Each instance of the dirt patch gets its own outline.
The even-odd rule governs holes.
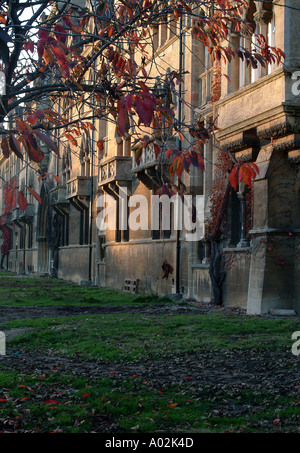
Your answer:
[[[33,329],[28,328],[28,329],[15,328],[17,329],[6,330],[4,329],[3,331],[5,335],[7,341],[9,341],[23,334],[25,334],[33,330]]]
[[[202,313],[203,309],[196,307],[186,307],[178,305],[172,305],[152,304],[150,305],[114,306],[69,306],[71,305],[65,306],[50,305],[44,306],[20,306],[16,307],[4,306],[0,307],[0,317],[1,323],[21,319],[31,319],[49,317],[80,316],[87,315],[115,314],[122,313],[142,314],[144,313],[156,315],[155,314],[175,313],[180,314],[189,313]]]

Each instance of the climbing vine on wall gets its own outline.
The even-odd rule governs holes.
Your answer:
[[[224,215],[221,221],[221,215],[223,207],[224,197],[228,183],[228,174],[231,170],[233,166],[233,162],[231,158],[226,151],[220,150],[218,153],[218,157],[216,162],[215,171],[214,184],[213,182],[212,193],[210,199],[210,218],[207,223],[206,239],[213,240],[217,236],[219,237],[224,231]]]
[[[3,213],[0,219],[0,228],[2,235],[3,242],[1,246],[1,251],[2,255],[8,255],[9,253],[11,241],[11,232],[10,228],[6,226],[7,215],[11,213],[12,209],[16,208],[16,190],[15,192],[16,184],[16,178],[14,177],[8,182],[4,185],[3,190],[3,202],[2,200],[3,208]]]

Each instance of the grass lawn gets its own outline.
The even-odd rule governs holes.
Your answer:
[[[48,278],[27,278],[9,277],[0,273],[0,306],[41,306],[54,305],[58,306],[65,305],[119,305],[159,303],[167,303],[171,301],[165,297],[160,297],[151,294],[144,296],[121,292],[116,290],[108,289],[102,289],[93,287],[81,286],[60,280]]]
[[[0,362],[0,431],[23,430],[33,432],[117,432],[138,433],[175,432],[186,433],[209,432],[266,432],[280,430],[298,433],[300,400],[296,381],[282,389],[278,378],[263,385],[264,371],[255,365],[252,372],[258,374],[257,384],[246,384],[238,374],[239,368],[242,376],[248,361],[261,359],[257,362],[261,368],[266,357],[266,375],[272,380],[272,371],[267,375],[267,367],[273,366],[285,375],[292,373],[299,374],[299,361],[291,352],[291,333],[299,329],[299,319],[273,319],[240,315],[215,310],[208,313],[189,311],[182,315],[175,311],[151,313],[152,303],[167,307],[174,302],[153,296],[143,297],[120,293],[116,291],[82,287],[59,281],[44,279],[13,279],[2,276],[0,286],[2,308],[22,305],[86,305],[90,303],[108,306],[119,305],[125,308],[137,303],[150,306],[148,311],[104,314],[17,319],[1,323],[1,330],[29,329],[8,342],[7,355],[22,361],[20,366],[7,366],[3,356]],[[233,362],[233,383],[226,380],[224,369]],[[43,372],[43,353],[46,361],[51,358],[53,366]],[[95,372],[87,370],[79,368],[85,363],[95,363]],[[61,366],[61,358],[73,360],[73,367]],[[217,377],[210,380],[208,369]],[[118,371],[121,366],[125,371],[121,375]],[[96,372],[98,365],[104,372]],[[141,377],[141,366],[145,371]]]

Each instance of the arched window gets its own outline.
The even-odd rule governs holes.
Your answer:
[[[90,176],[90,159],[89,144],[87,139],[83,138],[82,142],[79,156],[81,167],[81,176]]]
[[[251,53],[256,50],[257,53],[261,53],[260,45],[257,39],[257,35],[263,35],[266,41],[270,47],[275,47],[275,15],[274,15],[272,2],[262,2],[251,0],[249,6],[245,19],[245,26],[242,28],[239,42],[240,48],[243,52],[247,52]],[[254,82],[260,78],[274,71],[275,65],[271,64],[264,66],[258,63],[257,68],[252,67],[245,57],[244,59],[240,59],[238,70],[238,78],[239,82],[238,87],[240,88]]]

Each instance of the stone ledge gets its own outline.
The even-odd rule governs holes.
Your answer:
[[[295,311],[291,309],[272,309],[268,312],[272,315],[283,316],[295,316],[297,315]]]

